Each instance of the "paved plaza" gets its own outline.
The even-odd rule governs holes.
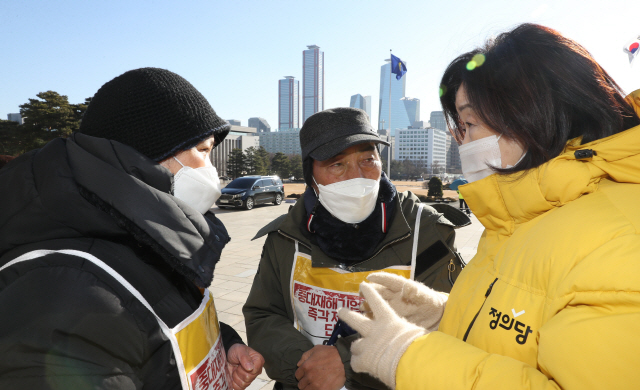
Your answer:
[[[254,276],[256,273],[266,236],[256,240],[251,241],[259,229],[280,215],[286,213],[292,203],[283,203],[279,206],[269,205],[256,206],[253,210],[219,209],[215,206],[212,210],[225,225],[231,237],[231,241],[227,245],[215,270],[213,283],[209,288],[215,299],[215,303],[220,321],[227,323],[235,329],[246,343],[246,333],[244,319],[242,313],[242,307],[248,296]],[[477,245],[484,228],[472,214],[472,224],[457,230],[456,239],[456,245],[463,258],[468,261],[474,256],[477,249]],[[273,381],[263,372],[248,389],[252,390],[267,389],[273,389]]]

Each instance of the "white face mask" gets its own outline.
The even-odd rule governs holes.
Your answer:
[[[318,187],[320,203],[335,217],[340,220],[347,223],[359,223],[366,219],[374,210],[379,190],[379,180],[375,180],[363,178],[357,178],[330,184],[326,186],[318,184],[314,177],[314,181]]]
[[[205,167],[193,168],[184,165],[175,157],[173,158],[183,167],[174,175],[174,196],[185,202],[196,210],[203,214],[207,212],[221,195],[220,183],[216,168],[211,163],[207,158]]]
[[[465,179],[469,182],[480,180],[494,173],[491,167],[502,168],[501,154],[498,142],[500,138],[493,135],[459,146],[459,151],[462,169]]]

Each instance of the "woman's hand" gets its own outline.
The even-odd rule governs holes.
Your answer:
[[[243,390],[250,385],[253,381],[262,371],[264,363],[264,359],[260,353],[245,345],[239,343],[234,345],[228,350],[227,361],[227,370],[231,379],[231,384],[234,390]]]
[[[437,330],[444,311],[448,297],[445,293],[438,292],[418,282],[393,274],[384,272],[370,274],[367,278],[371,285],[399,316],[414,324],[419,326],[429,331]],[[366,302],[363,308],[367,311]]]
[[[355,330],[359,332],[362,337],[354,342],[351,347],[351,366],[355,372],[365,372],[379,379],[393,390],[395,386],[395,375],[398,364],[402,356],[411,343],[417,338],[429,332],[423,328],[409,322],[397,315],[389,305],[369,283],[360,283],[360,293],[365,299],[373,315],[371,319],[342,307],[338,313],[339,317]]]

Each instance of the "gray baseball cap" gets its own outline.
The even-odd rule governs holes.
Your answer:
[[[303,160],[309,157],[319,161],[323,161],[333,157],[344,150],[354,145],[370,142],[379,143],[389,146],[388,142],[382,140],[372,127],[365,111],[355,108],[342,107],[325,110],[314,114],[306,120],[299,134]]]

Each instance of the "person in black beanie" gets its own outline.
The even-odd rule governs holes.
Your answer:
[[[430,291],[435,301],[433,315],[425,312],[425,327],[438,322],[443,308],[440,291],[449,292],[463,264],[454,247],[455,228],[470,223],[469,217],[449,205],[438,205],[437,209],[424,205],[410,192],[399,193],[383,172],[378,146],[386,144],[371,126],[365,111],[353,108],[335,108],[316,113],[308,118],[300,131],[304,175],[307,186],[305,193],[288,212],[260,230],[256,237],[268,234],[257,274],[247,301],[243,308],[249,345],[264,355],[267,374],[276,381],[278,389],[387,389],[384,384],[371,376],[355,372],[350,365],[350,346],[359,336],[338,321],[337,311],[340,307],[359,308],[361,301],[358,292],[359,284],[372,273],[381,270],[421,282],[420,286]]]
[[[232,327],[218,321],[212,296],[206,288],[211,284],[216,263],[230,238],[223,224],[209,210],[220,194],[219,179],[210,159],[210,152],[225,138],[230,128],[196,89],[182,77],[165,69],[145,68],[125,72],[102,86],[91,100],[78,131],[66,139],[55,139],[40,149],[23,154],[1,171],[0,194],[4,205],[0,212],[0,388],[54,389],[79,388],[112,389],[155,389],[246,388],[262,370],[264,360],[259,353],[245,345]]]

